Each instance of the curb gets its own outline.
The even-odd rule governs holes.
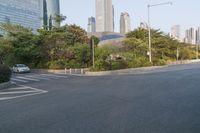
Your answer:
[[[8,88],[11,84],[10,80],[9,82],[1,83],[0,86],[0,90],[2,90]]]
[[[119,70],[108,71],[92,72],[86,72],[85,75],[88,76],[101,76],[116,75],[120,75],[131,74],[135,73],[136,74],[141,73],[143,71],[149,71],[162,68],[169,67],[166,65],[164,66],[156,66],[146,67],[134,68]]]

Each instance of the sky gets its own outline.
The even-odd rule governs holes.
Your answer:
[[[200,1],[198,0],[170,0],[174,4],[170,5],[165,5],[154,7],[151,8],[151,18],[151,26],[156,29],[160,29],[166,33],[170,32],[170,28],[174,25],[178,25],[177,24],[181,26],[181,31],[182,33],[187,29],[191,27],[197,28],[200,24]],[[115,31],[119,33],[119,21],[121,12],[127,12],[129,13],[131,17],[131,21],[132,29],[134,29],[138,27],[141,21],[142,22],[147,22],[147,5],[150,4],[155,4],[159,3],[168,2],[168,0],[113,0],[113,4],[115,9]],[[61,14],[67,16],[65,23],[72,24],[76,24],[80,26],[85,29],[87,29],[88,18],[91,16],[95,16],[95,0],[60,0],[61,10]]]

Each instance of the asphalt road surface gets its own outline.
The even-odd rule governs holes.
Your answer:
[[[200,64],[193,64],[191,65],[178,65],[144,74],[130,75],[94,77],[67,76],[50,74],[43,75],[41,74],[30,74],[14,75],[12,79],[13,83],[17,84],[6,90],[0,92],[0,133],[200,133]]]

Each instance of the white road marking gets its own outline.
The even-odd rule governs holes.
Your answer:
[[[14,78],[11,78],[11,80],[20,82],[27,83],[28,81],[23,80]]]
[[[1,92],[0,95],[14,94],[20,94],[25,93],[29,93],[38,92],[34,90],[35,91],[21,91],[7,92]]]
[[[57,75],[49,74],[40,74],[42,75],[50,77],[54,77],[63,78],[69,78],[66,76]]]
[[[23,77],[19,76],[15,77],[17,78],[26,80],[35,81],[41,81],[36,79]]]
[[[11,81],[11,84],[16,84],[16,82]]]
[[[23,98],[24,97],[37,95],[45,93],[48,93],[46,92],[45,92],[41,91],[43,92],[38,92],[30,94],[23,95],[19,96],[9,97],[0,98],[0,101],[7,100],[15,99],[19,98]]]
[[[27,86],[22,85],[18,85],[21,86],[16,88],[17,89],[29,89],[30,90],[31,88],[32,91],[22,91],[8,92],[1,92],[0,95],[4,95],[17,94],[22,94],[22,95],[18,96],[9,96],[11,97],[7,96],[9,97],[4,97],[0,98],[0,101],[7,100],[16,99],[17,98],[21,98],[29,96],[39,95],[40,94],[46,93],[49,91],[42,90]],[[24,96],[23,93],[24,93],[32,93],[30,94],[24,94]],[[10,88],[13,89],[15,88]]]
[[[37,76],[27,76],[25,77],[37,79],[47,80],[51,80],[51,79],[43,77],[40,77],[36,75]]]
[[[17,87],[13,88],[9,88],[8,90],[23,90],[28,88],[26,87]]]

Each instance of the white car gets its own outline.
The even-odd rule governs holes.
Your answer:
[[[30,68],[27,66],[23,64],[17,64],[13,66],[13,72],[18,73],[25,73],[30,72]]]

